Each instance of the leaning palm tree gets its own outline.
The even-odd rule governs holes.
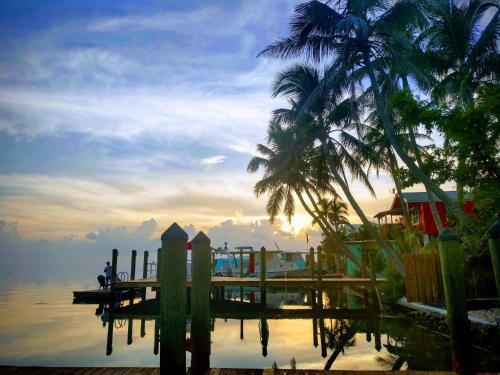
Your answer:
[[[345,139],[353,138],[346,130],[357,116],[358,111],[350,107],[356,104],[344,101],[337,106],[331,94],[316,98],[315,102],[310,104],[308,112],[304,115],[299,112],[303,103],[311,97],[311,92],[315,91],[320,84],[322,76],[314,67],[298,64],[280,73],[273,87],[273,95],[287,97],[292,109],[280,109],[274,113],[279,113],[279,121],[286,122],[288,128],[294,132],[302,134],[304,140],[303,147],[308,147],[312,155],[311,161],[314,172],[312,175],[325,176],[320,178],[323,183],[336,185],[340,187],[352,207],[372,237],[384,251],[400,273],[404,275],[404,268],[402,263],[391,246],[384,241],[362,210],[349,188],[347,173],[362,182],[374,197],[375,194],[367,175],[363,169],[362,160],[353,156],[346,144]]]
[[[295,195],[304,208],[315,220],[326,235],[330,236],[339,250],[361,268],[361,262],[347,247],[327,222],[318,217],[315,213],[318,209],[311,189],[315,189],[308,178],[310,167],[311,151],[292,129],[285,129],[276,121],[272,121],[269,127],[268,136],[269,147],[261,144],[257,145],[257,150],[263,156],[256,156],[251,159],[247,169],[249,173],[256,173],[260,168],[264,168],[264,176],[255,184],[254,191],[257,196],[267,193],[268,197],[266,209],[272,223],[282,209],[288,220],[290,221],[295,212]],[[303,194],[307,195],[311,203],[308,204]]]
[[[422,19],[420,10],[416,1],[402,0],[393,3],[380,0],[367,1],[363,0],[341,0],[335,3],[335,9],[318,1],[310,1],[297,6],[291,22],[291,36],[282,39],[264,49],[260,55],[283,58],[293,58],[302,56],[319,63],[329,60],[331,66],[322,83],[311,98],[303,103],[307,106],[314,102],[315,97],[324,95],[325,90],[334,89],[345,84],[346,78],[353,72],[361,73],[369,80],[371,93],[386,136],[397,154],[412,173],[454,211],[461,220],[465,220],[463,209],[459,208],[438,185],[423,172],[412,158],[404,149],[399,141],[376,75],[377,69],[383,69],[383,66],[375,65],[380,55],[385,53],[391,41],[389,37],[397,29],[401,29],[403,25],[418,24]]]

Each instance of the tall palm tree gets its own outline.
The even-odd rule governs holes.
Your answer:
[[[424,58],[428,66],[438,78],[438,84],[433,87],[432,94],[437,101],[447,99],[464,108],[474,105],[474,94],[480,85],[487,82],[497,81],[500,74],[500,14],[499,3],[480,0],[472,0],[465,2],[459,2],[455,0],[422,0],[424,5],[422,9],[431,26],[423,32],[419,39],[425,51]],[[463,204],[464,187],[460,173],[464,167],[466,156],[459,154],[457,183],[458,201]]]
[[[300,114],[300,109],[303,103],[311,97],[311,92],[317,89],[323,76],[314,68],[303,64],[297,64],[280,73],[273,86],[273,96],[286,96],[293,109],[281,109],[274,112],[279,114],[278,120],[286,123],[288,128],[303,135],[304,139],[303,147],[308,147],[314,155],[313,160],[314,175],[320,176],[326,174],[327,178],[319,178],[324,183],[329,184],[333,183],[341,188],[348,201],[372,237],[386,253],[400,273],[404,274],[404,266],[390,245],[385,242],[364,213],[349,189],[347,173],[362,182],[374,197],[374,191],[359,159],[353,156],[346,145],[345,139],[352,138],[346,130],[357,115],[357,111],[349,107],[355,104],[344,100],[340,105],[336,105],[331,95],[318,97],[309,107],[309,111],[305,114]]]
[[[257,145],[257,150],[263,156],[256,156],[251,159],[247,169],[249,173],[256,173],[260,168],[264,168],[264,176],[255,184],[254,191],[257,196],[268,193],[268,199],[266,209],[272,223],[282,208],[289,221],[295,213],[295,195],[304,208],[316,221],[324,233],[331,237],[339,250],[361,268],[361,262],[347,247],[327,222],[318,217],[314,212],[317,208],[313,195],[310,191],[312,184],[307,178],[310,168],[310,150],[292,130],[283,128],[278,122],[272,121],[269,127],[268,136],[269,147],[261,144]],[[312,202],[312,209],[303,197],[304,192]]]
[[[384,67],[376,65],[378,57],[386,51],[390,41],[388,37],[397,29],[409,24],[419,24],[421,14],[416,1],[402,0],[392,3],[381,0],[342,0],[335,3],[336,10],[318,1],[312,1],[298,5],[291,23],[291,36],[282,39],[264,49],[261,55],[283,58],[303,56],[320,63],[326,59],[333,61],[332,66],[320,88],[313,94],[323,95],[325,89],[344,84],[346,75],[354,71],[361,73],[368,78],[375,105],[385,133],[396,153],[414,175],[452,209],[461,220],[465,220],[463,209],[459,208],[438,185],[423,172],[402,146],[396,134],[394,125],[391,119],[376,76],[376,70]],[[307,104],[315,100],[309,99]]]
[[[343,227],[346,225],[350,225],[347,215],[348,215],[348,207],[346,203],[336,194],[332,199],[324,198],[319,199],[317,204],[319,208],[319,212],[316,212],[317,216],[325,218],[333,227],[337,233],[341,232]],[[313,219],[313,224],[316,224],[316,219]]]

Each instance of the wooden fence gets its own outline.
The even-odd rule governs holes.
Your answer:
[[[406,295],[408,302],[429,303],[439,303],[444,301],[444,293],[439,254],[436,252],[427,253],[420,252],[414,253],[403,254],[403,260],[405,267],[406,274],[405,278],[406,288]]]

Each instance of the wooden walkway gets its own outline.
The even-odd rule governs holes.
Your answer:
[[[7,375],[37,374],[38,375],[52,374],[57,375],[69,374],[88,375],[127,375],[136,374],[159,375],[161,370],[157,368],[111,367],[25,367],[0,366],[0,373]],[[218,368],[205,372],[206,375],[234,375],[238,374],[253,375],[282,375],[289,374],[312,375],[319,374],[342,375],[453,375],[453,372],[423,371],[404,371],[360,370],[292,370],[254,369],[232,369]],[[479,375],[491,375],[500,373],[475,373]],[[189,367],[185,374],[191,374]]]
[[[270,288],[275,287],[317,287],[319,286],[324,288],[329,287],[341,287],[345,286],[350,287],[366,287],[370,286],[370,278],[324,278],[320,281],[309,278],[271,278],[265,280],[265,285]],[[256,287],[260,286],[260,278],[219,277],[215,276],[211,281],[212,286],[233,286]],[[146,287],[159,288],[161,283],[154,278],[149,279],[139,279],[127,281],[119,281],[114,284],[116,288],[137,288]],[[377,283],[382,283],[387,280],[384,278],[377,278]],[[191,279],[187,279],[187,286],[191,286]]]

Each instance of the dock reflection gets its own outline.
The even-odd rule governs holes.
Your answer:
[[[283,325],[277,321],[285,323],[295,320],[310,320],[310,338],[311,351],[324,360],[323,365],[325,370],[334,369],[340,357],[354,347],[360,344],[364,347],[370,346],[380,368],[390,370],[397,370],[405,368],[413,370],[450,370],[450,350],[446,345],[447,340],[437,342],[435,335],[394,317],[376,315],[370,307],[365,305],[362,291],[357,292],[344,288],[321,291],[302,290],[288,291],[267,290],[263,302],[257,288],[242,291],[227,289],[214,291],[210,303],[210,322],[208,330],[213,332],[219,324],[222,330],[227,330],[230,326],[239,331],[239,341],[255,342],[257,331],[261,356],[266,357],[274,339],[283,343]],[[147,338],[146,323],[152,322],[153,353],[158,356],[160,344],[160,305],[158,299],[136,298],[131,304],[129,300],[111,305],[99,305],[96,311],[107,330],[106,355],[113,355],[113,335],[119,330],[126,334],[126,345],[134,345],[134,320],[140,320],[140,335],[135,338]],[[191,322],[190,301],[188,300],[185,349],[192,353],[191,336]],[[210,361],[212,340],[204,352]],[[273,333],[273,327],[281,326],[278,332]],[[233,321],[234,325],[227,326],[224,322]],[[250,335],[245,335],[245,329],[251,331]],[[293,332],[286,334],[293,338]]]

